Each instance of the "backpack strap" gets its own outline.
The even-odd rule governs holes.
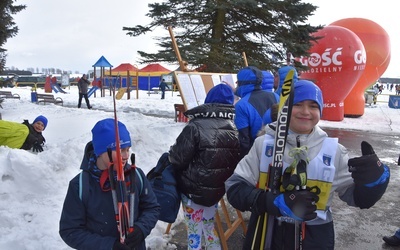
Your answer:
[[[89,172],[84,170],[83,169],[80,173],[79,178],[79,197],[82,202],[83,200],[84,205],[86,206],[88,201],[89,191],[89,185],[85,185],[86,183],[88,184],[89,182]]]
[[[143,194],[142,193],[143,187],[143,180],[142,176],[138,170],[136,166],[135,168],[136,174],[139,178],[141,186],[140,184],[140,190],[139,195]]]

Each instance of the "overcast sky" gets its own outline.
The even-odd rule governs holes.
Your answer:
[[[124,63],[136,64],[140,68],[146,65],[138,65],[138,51],[157,52],[156,40],[152,39],[163,34],[168,34],[167,30],[158,29],[154,32],[140,37],[128,37],[122,29],[123,26],[132,27],[139,24],[145,25],[151,21],[145,16],[148,12],[148,3],[158,2],[162,0],[117,0],[112,2],[101,0],[70,0],[66,1],[54,0],[17,0],[15,4],[24,4],[28,7],[13,17],[19,28],[19,32],[17,36],[8,40],[5,47],[8,51],[6,67],[15,67],[19,69],[36,68],[57,68],[74,72],[84,73],[91,69],[93,64],[103,55],[114,66]],[[400,34],[398,30],[398,8],[393,6],[393,1],[387,0],[338,0],[334,1],[320,0],[304,0],[319,7],[314,15],[309,20],[312,25],[327,25],[340,19],[356,17],[369,19],[380,25],[389,35],[391,43],[391,61],[383,76],[390,77],[400,77]],[[176,66],[163,65],[173,70]]]

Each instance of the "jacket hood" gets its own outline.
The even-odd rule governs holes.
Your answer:
[[[83,170],[89,170],[89,161],[92,156],[94,156],[94,148],[92,143],[91,141],[87,143],[84,150],[84,155],[81,164],[80,169]]]
[[[234,94],[232,88],[225,84],[222,83],[215,86],[209,90],[205,99],[204,103],[212,103],[229,104],[233,104],[234,100]]]
[[[290,70],[294,70],[294,74],[293,78],[295,83],[298,79],[298,76],[297,71],[294,67],[290,66],[283,66],[278,70],[279,80],[279,84],[277,89],[276,92],[279,96],[281,93],[282,87],[287,74],[288,74]]]
[[[263,77],[262,83],[261,86],[262,89],[271,92],[273,90],[274,80],[274,75],[269,71],[262,71]]]

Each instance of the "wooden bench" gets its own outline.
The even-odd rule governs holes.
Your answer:
[[[0,91],[0,97],[3,98],[9,98],[20,99],[20,96],[17,94],[12,94],[12,92],[10,91]]]
[[[59,104],[63,105],[63,101],[62,98],[58,97],[55,98],[54,95],[50,94],[37,94],[37,104],[42,103],[44,104],[49,103]]]

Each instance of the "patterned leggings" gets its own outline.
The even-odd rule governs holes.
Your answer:
[[[220,250],[221,248],[220,241],[217,233],[215,229],[214,224],[215,218],[214,218],[218,204],[218,203],[210,207],[206,207],[195,203],[186,196],[182,194],[182,202],[184,209],[184,216],[188,231],[188,250],[202,250],[201,245],[202,235],[204,235],[205,243],[205,249],[210,250]]]

